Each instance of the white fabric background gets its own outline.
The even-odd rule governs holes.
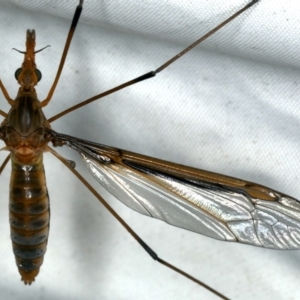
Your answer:
[[[299,197],[300,143],[298,136],[300,125],[299,95],[300,72],[299,36],[300,28],[300,8],[297,0],[276,1],[261,0],[257,5],[155,78],[117,93],[68,115],[52,125],[56,131],[113,146],[244,179],[265,185],[295,197]],[[202,288],[154,262],[66,168],[50,155],[45,154],[45,166],[51,203],[51,231],[44,263],[35,283],[29,288],[21,283],[11,248],[8,218],[8,192],[10,167],[5,168],[0,184],[2,199],[0,203],[0,290],[2,299],[218,299]],[[82,21],[79,25],[60,81],[52,101],[44,112],[49,117],[89,97],[154,69],[243,5],[246,1],[197,0],[191,1],[159,0],[126,0],[112,1],[85,1]],[[242,245],[220,242],[170,226],[135,213],[117,201],[95,183],[98,190],[150,246],[162,257],[233,299],[299,299],[300,252],[273,251]],[[15,70],[20,67],[23,57],[10,48],[24,49],[26,28],[35,28],[37,32],[37,50],[50,43],[51,47],[38,54],[35,60],[44,77],[37,87],[40,100],[44,99],[53,81],[73,12],[78,1],[0,1],[0,75],[11,96],[15,97],[18,87],[14,77]],[[77,168],[92,182],[77,154],[67,149],[58,149],[66,158],[77,160]],[[9,108],[2,95],[1,108],[6,112]],[[1,153],[2,160],[8,153]]]

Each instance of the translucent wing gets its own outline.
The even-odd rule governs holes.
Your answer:
[[[266,187],[238,179],[206,171],[200,170],[121,150],[55,133],[57,139],[80,153],[90,171],[99,183],[118,199],[131,208],[145,215],[162,220],[170,224],[214,238],[219,240],[239,242],[272,249],[300,249],[300,201]]]

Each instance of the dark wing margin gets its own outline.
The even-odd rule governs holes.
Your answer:
[[[138,212],[151,217],[162,220],[172,225],[202,234],[220,240],[244,243],[267,248],[278,249],[300,249],[300,202],[296,199],[260,185],[231,177],[185,166],[83,140],[51,131],[52,141],[55,146],[66,145],[80,153],[88,169],[99,183],[113,195],[127,206]]]

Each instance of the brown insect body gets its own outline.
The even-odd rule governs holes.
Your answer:
[[[5,117],[0,129],[0,139],[4,140],[6,147],[11,153],[0,168],[0,174],[10,157],[12,164],[12,170],[10,186],[10,214],[11,236],[17,265],[24,284],[31,284],[35,279],[42,264],[48,238],[50,210],[43,163],[43,152],[49,151],[61,161],[90,191],[120,223],[152,258],[161,264],[195,282],[223,299],[228,298],[195,278],[160,258],[131,228],[80,174],[74,169],[74,165],[62,157],[47,145],[50,140],[54,146],[68,146],[80,154],[94,177],[110,192],[131,208],[149,216],[163,220],[170,224],[216,238],[221,237],[222,240],[239,241],[241,231],[243,235],[246,230],[232,232],[225,227],[231,220],[232,213],[239,216],[247,209],[246,220],[252,222],[253,205],[259,200],[263,203],[276,202],[278,209],[285,212],[286,207],[299,210],[297,200],[289,198],[282,204],[277,203],[285,195],[256,184],[210,172],[195,169],[126,151],[105,146],[55,132],[51,130],[50,123],[72,111],[126,87],[153,77],[208,37],[256,3],[258,0],[252,1],[195,42],[156,69],[77,104],[48,119],[44,116],[42,109],[51,99],[61,74],[71,41],[82,10],[83,0],[80,0],[75,12],[55,79],[46,99],[42,101],[38,100],[35,88],[42,75],[35,65],[35,54],[41,50],[35,51],[35,31],[27,30],[26,52],[18,51],[25,55],[22,67],[16,71],[15,76],[20,86],[16,100],[10,98],[0,79],[0,88],[11,107],[8,115],[0,109],[0,114]],[[263,246],[256,241],[255,230],[251,228],[256,243],[254,243],[251,234],[248,243]],[[218,197],[225,197],[220,205]],[[246,240],[242,235],[242,243]],[[291,248],[296,246],[291,242]],[[230,196],[236,201],[231,201]],[[211,211],[215,214],[208,215]],[[251,202],[254,196],[255,201]]]
[[[36,69],[35,60],[35,31],[27,30],[26,51],[21,53],[25,54],[24,61],[21,68],[16,71],[16,78],[21,86],[19,89],[17,97],[14,101],[9,101],[12,106],[7,116],[3,121],[1,131],[4,136],[7,150],[11,151],[12,171],[10,185],[10,199],[9,204],[10,214],[11,236],[16,262],[23,280],[25,284],[31,284],[34,280],[38,273],[43,260],[43,256],[46,250],[49,228],[49,219],[50,215],[49,206],[49,199],[46,184],[43,162],[43,152],[48,142],[44,137],[44,130],[51,128],[43,113],[34,87],[41,77],[39,70]]]

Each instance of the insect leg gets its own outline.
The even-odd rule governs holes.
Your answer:
[[[9,154],[3,162],[0,168],[0,173],[1,175],[5,167],[9,161],[11,156],[10,152]]]
[[[180,274],[193,281],[218,296],[222,299],[230,299],[225,296],[204,283],[183,271],[174,266],[166,261],[162,260],[134,231],[117,213],[99,194],[75,169],[71,167],[69,163],[58,154],[55,150],[48,146],[48,150],[64,164],[89,190],[105,207],[121,224],[132,236],[143,248],[153,259],[167,267]]]
[[[1,89],[4,96],[10,105],[12,106],[14,101],[15,100],[11,99],[8,93],[1,80],[0,81],[0,89]],[[0,114],[4,116],[5,117],[8,115],[1,110],[1,113]],[[5,115],[2,114],[4,113]]]
[[[5,112],[0,109],[0,115],[2,115],[4,117],[8,116],[7,115]]]
[[[46,98],[42,101],[41,102],[41,106],[44,107],[49,103],[52,97],[60,77],[65,61],[71,42],[82,11],[83,0],[80,0],[78,6],[77,6],[75,11],[70,29],[67,38],[66,42],[60,62],[57,73],[52,86]]]
[[[197,40],[182,51],[163,64],[158,68],[143,75],[129,81],[107,91],[99,94],[67,109],[47,120],[50,122],[50,123],[59,118],[65,115],[70,112],[75,110],[92,102],[115,92],[124,88],[153,77],[160,72],[166,68],[185,54],[202,42],[215,33],[220,29],[237,17],[258,2],[260,0],[252,0],[252,1],[239,10],[234,14],[221,23],[206,34]]]

